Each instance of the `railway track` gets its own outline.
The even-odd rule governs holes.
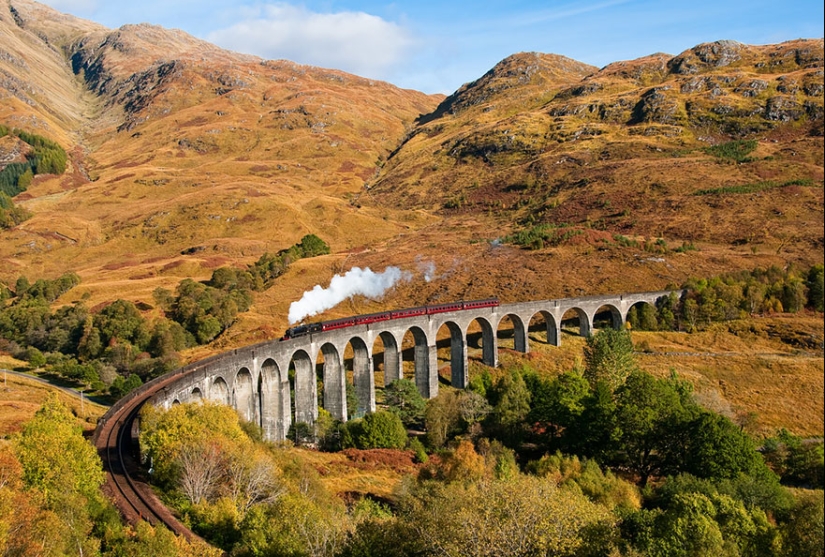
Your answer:
[[[102,419],[95,433],[93,440],[104,465],[106,479],[103,488],[126,520],[133,525],[142,519],[154,526],[161,524],[177,535],[183,536],[190,540],[202,539],[173,516],[172,512],[161,502],[146,483],[140,479],[141,473],[138,455],[133,444],[132,430],[135,420],[141,408],[155,393],[169,382],[173,381],[175,377],[163,377],[159,380],[148,383],[134,396],[128,396],[113,407]]]

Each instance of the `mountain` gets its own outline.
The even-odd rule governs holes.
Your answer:
[[[0,1],[0,123],[55,140],[69,151],[69,168],[63,175],[40,175],[14,201],[33,217],[0,233],[0,280],[11,285],[21,273],[33,279],[75,270],[83,281],[60,301],[86,300],[91,306],[122,296],[151,306],[154,288],[173,289],[183,277],[206,278],[220,265],[245,265],[314,233],[330,244],[333,254],[295,263],[212,350],[273,337],[285,327],[288,306],[306,290],[353,266],[398,266],[414,274],[379,301],[355,299],[327,313],[341,315],[431,302],[496,295],[505,301],[662,288],[690,277],[759,266],[815,263],[823,261],[823,41],[819,38],[758,47],[725,41],[696,46],[676,56],[658,54],[597,68],[555,54],[515,53],[450,96],[428,95],[342,72],[232,53],[178,31],[144,24],[111,29],[63,14],[29,0]],[[5,137],[1,152],[18,157],[25,145]]]

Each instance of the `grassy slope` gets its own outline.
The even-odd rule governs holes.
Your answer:
[[[90,434],[96,426],[98,418],[105,413],[107,408],[84,399],[82,409],[80,399],[58,389],[31,379],[12,374],[4,374],[0,373],[0,421],[0,438],[4,438],[13,433],[19,431],[23,423],[32,418],[45,400],[52,394],[56,394],[59,398],[78,418],[78,422],[86,432]],[[9,369],[25,366],[25,362],[21,362],[0,354],[0,367]]]

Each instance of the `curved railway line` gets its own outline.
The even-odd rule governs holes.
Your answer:
[[[140,468],[132,433],[135,419],[142,406],[160,389],[177,378],[177,374],[171,374],[146,384],[135,396],[127,396],[110,409],[101,419],[93,437],[93,441],[103,462],[106,475],[104,489],[126,520],[133,525],[142,519],[154,526],[162,524],[177,535],[183,536],[189,540],[202,539],[175,518],[169,509],[163,505],[148,485],[140,479]]]

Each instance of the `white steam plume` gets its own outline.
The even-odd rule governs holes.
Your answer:
[[[304,292],[301,299],[291,304],[288,315],[290,325],[331,308],[348,298],[358,295],[362,295],[371,298],[378,298],[387,290],[393,286],[400,280],[408,280],[412,278],[411,274],[396,267],[390,266],[380,273],[375,273],[369,268],[362,269],[356,266],[342,275],[334,275],[328,288],[317,285],[311,290]]]
[[[423,275],[425,282],[430,282],[435,278],[436,264],[432,261],[424,261],[419,258],[416,258],[416,264],[418,269]]]

